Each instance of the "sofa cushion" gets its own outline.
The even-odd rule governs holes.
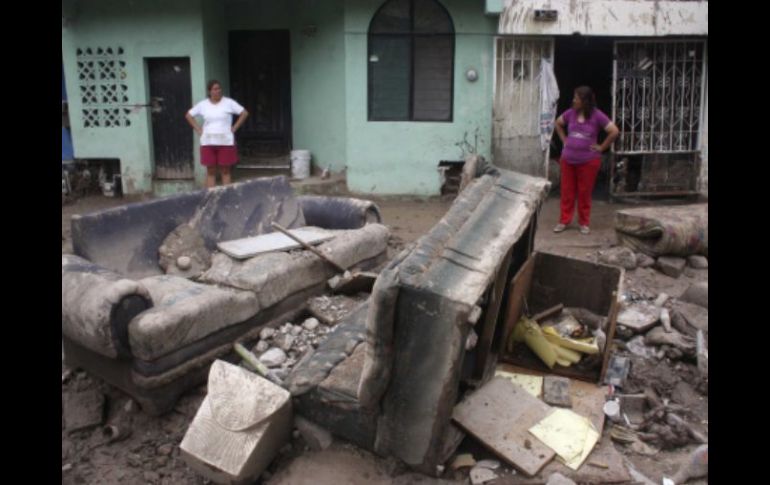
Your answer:
[[[147,288],[155,304],[154,307],[137,316],[129,325],[129,339],[133,355],[144,360],[153,360],[229,326],[242,322],[254,316],[260,309],[256,295],[252,292],[217,287],[193,282],[177,276],[163,275],[141,279],[139,283]]]

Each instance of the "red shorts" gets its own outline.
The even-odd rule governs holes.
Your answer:
[[[225,146],[217,145],[204,145],[200,147],[201,149],[201,164],[205,166],[231,166],[238,162],[237,146],[232,145]]]

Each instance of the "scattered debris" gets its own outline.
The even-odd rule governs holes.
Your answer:
[[[264,353],[259,357],[259,362],[271,368],[280,366],[282,364],[287,360],[287,356],[283,349],[274,347],[270,349]]]
[[[656,306],[648,302],[642,302],[629,305],[620,312],[617,318],[618,325],[627,327],[638,333],[645,332],[657,324],[660,317],[660,309]]]
[[[619,396],[621,407],[621,411],[629,420],[632,425],[640,425],[644,420],[644,415],[646,408],[647,399],[645,394],[625,394]]]
[[[603,407],[603,411],[609,420],[615,422],[619,422],[621,418],[621,410],[619,401],[614,399],[606,401]]]
[[[654,305],[658,307],[662,307],[668,300],[670,297],[668,294],[664,293],[660,293],[654,302]]]
[[[672,329],[670,315],[668,309],[664,308],[661,309],[660,320],[661,322],[665,331],[668,332],[672,332]]]
[[[486,468],[491,470],[495,470],[499,469],[501,465],[499,461],[495,460],[485,459],[487,460],[482,460],[477,462],[477,466],[479,467]]]
[[[557,408],[550,414],[528,430],[532,434],[554,451],[563,461],[565,465],[573,470],[578,470],[598,441],[600,434],[588,419],[570,410]]]
[[[687,355],[694,355],[696,348],[694,339],[693,339],[682,334],[672,329],[669,334],[661,327],[657,327],[648,332],[643,339],[647,345],[653,345],[657,346],[666,345],[672,346],[677,348]]]
[[[267,340],[271,338],[276,334],[276,330],[275,329],[270,327],[266,327],[261,330],[259,335],[261,340]]]
[[[371,292],[373,286],[378,274],[373,272],[358,272],[352,273],[347,270],[344,274],[335,276],[328,280],[328,285],[333,293],[352,294],[356,294],[360,292]]]
[[[466,351],[470,351],[474,349],[476,346],[478,342],[478,334],[472,329],[471,329],[468,334],[466,341],[466,346],[465,344]]]
[[[570,379],[562,377],[552,376],[546,376],[543,380],[543,401],[548,404],[570,408],[572,405],[570,394]]]
[[[86,391],[68,393],[64,395],[63,406],[64,419],[67,431],[70,432],[96,427],[102,424],[104,416],[105,397],[102,393],[96,390],[91,389]]]
[[[702,331],[698,329],[696,340],[696,352],[697,366],[698,370],[703,378],[706,379],[708,378],[708,350],[706,346],[704,335]]]
[[[487,468],[477,466],[470,470],[470,480],[473,485],[480,485],[495,479],[499,476],[495,472]]]
[[[701,329],[707,337],[708,331],[708,309],[696,304],[680,301],[676,301],[673,305],[673,309],[681,314],[689,325],[695,329]]]
[[[687,263],[685,259],[678,257],[662,256],[657,259],[656,264],[657,268],[664,274],[673,278],[679,278],[685,268]]]
[[[327,449],[333,443],[333,438],[330,432],[317,424],[300,416],[296,415],[294,419],[294,423],[305,441],[313,451],[319,451]]]
[[[604,383],[621,388],[624,387],[630,368],[630,360],[626,357],[614,354],[610,358],[605,376]]]
[[[316,329],[320,324],[319,320],[316,318],[308,318],[303,322],[302,326],[307,330],[312,331]]]
[[[107,439],[107,443],[111,443],[121,441],[128,438],[131,435],[132,431],[126,424],[111,424],[106,426],[102,430],[103,436]]]
[[[636,268],[638,263],[637,262],[636,254],[630,249],[624,246],[618,246],[607,250],[599,252],[599,262],[615,266],[619,266],[627,270],[632,270]]]
[[[655,259],[643,253],[636,253],[637,263],[638,267],[643,268],[649,268],[655,265]]]

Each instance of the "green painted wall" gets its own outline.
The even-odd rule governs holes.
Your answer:
[[[490,160],[493,77],[493,40],[497,27],[497,19],[485,16],[483,3],[460,0],[446,0],[442,2],[452,17],[455,26],[454,109],[453,122],[367,122],[367,30],[373,15],[383,2],[379,0],[346,0],[345,34],[347,103],[347,179],[350,190],[363,193],[434,195],[440,193],[440,176],[437,164],[443,160],[463,160],[467,152],[460,149],[465,139],[473,145],[478,134],[477,151]],[[478,71],[478,80],[470,83],[464,75],[470,67]]]
[[[200,98],[205,91],[205,77],[201,0],[167,0],[160,2],[149,0],[135,0],[128,2],[121,0],[67,0],[63,2],[62,50],[69,103],[74,149],[76,158],[120,158],[125,193],[149,192],[152,188],[152,145],[150,117],[147,107],[136,107],[129,116],[131,125],[127,127],[95,128],[84,128],[83,124],[76,54],[77,47],[124,47],[127,75],[124,81],[128,87],[129,104],[147,104],[149,99],[145,57],[190,57],[192,98]],[[197,179],[201,183],[203,173],[199,164],[199,156],[197,148],[194,152]],[[180,113],[180,123],[184,123],[183,113]]]
[[[312,150],[313,164],[323,167],[331,166],[333,170],[343,170],[345,163],[346,120],[345,115],[345,59],[343,25],[344,19],[342,0],[298,0],[277,2],[273,0],[230,1],[225,6],[227,30],[269,30],[286,29],[290,30],[291,56],[291,89],[293,148]],[[315,33],[311,35],[302,32],[309,25],[315,26]]]

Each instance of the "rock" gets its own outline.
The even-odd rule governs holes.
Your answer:
[[[479,485],[495,479],[497,478],[497,474],[488,468],[480,467],[477,464],[470,472],[470,480],[473,485]]]
[[[275,345],[285,352],[289,351],[294,343],[295,337],[287,333],[288,334],[282,334],[277,336],[274,340]]]
[[[672,309],[678,312],[685,319],[688,324],[696,329],[702,330],[707,337],[708,331],[708,309],[701,306],[686,302],[680,301],[676,301],[674,304]]]
[[[320,324],[319,320],[315,318],[309,318],[303,323],[303,327],[307,330],[312,331],[316,329]]]
[[[545,485],[576,485],[576,483],[572,480],[557,472],[550,475]]]
[[[293,326],[290,322],[286,322],[280,329],[280,332],[285,334],[290,332],[293,327]]]
[[[282,369],[277,369],[272,371],[273,375],[277,378],[282,381],[285,381],[288,376],[290,372],[289,369],[285,368],[280,368]]]
[[[486,459],[488,460],[482,460],[477,462],[477,466],[479,467],[486,468],[492,470],[496,470],[501,467],[500,466],[500,462],[496,460],[492,460]]]
[[[651,358],[655,357],[656,353],[655,349],[651,348],[647,346],[645,341],[645,337],[640,335],[633,338],[626,343],[626,349],[633,354],[645,358]]]
[[[662,293],[659,294],[654,302],[655,307],[656,306],[661,307],[667,302],[670,297],[668,294],[662,292]]]
[[[677,484],[682,484],[693,478],[700,478],[708,475],[708,444],[699,446],[696,450],[694,450],[673,478],[673,482]]]
[[[610,265],[623,267],[624,269],[631,270],[635,269],[637,266],[637,261],[635,253],[627,247],[619,246],[608,250],[599,252],[599,262]]]
[[[287,357],[285,353],[282,349],[278,348],[271,348],[259,357],[259,361],[268,367],[277,367],[286,361]]]
[[[63,408],[64,418],[67,431],[71,432],[94,427],[101,425],[104,415],[104,410],[105,398],[103,394],[95,390],[85,390],[87,391],[68,393],[64,396]]]
[[[173,444],[166,444],[162,445],[157,448],[157,452],[159,455],[166,456],[170,455],[173,452],[174,446]]]
[[[677,278],[681,275],[685,268],[687,263],[684,258],[676,257],[662,256],[657,259],[656,264],[657,268],[664,274],[673,278]]]
[[[270,345],[266,341],[262,340],[260,340],[254,348],[255,352],[260,354],[263,353],[269,349]]]
[[[570,378],[551,376],[545,376],[543,380],[543,401],[548,404],[565,407],[571,407],[570,388]]]
[[[191,258],[188,256],[181,256],[177,258],[176,263],[177,267],[181,270],[185,271],[191,268],[192,262]]]
[[[708,269],[708,260],[706,257],[699,255],[692,255],[687,258],[687,262],[689,266],[695,269]]]
[[[73,467],[73,465],[69,463],[64,465],[63,465],[61,469],[62,472],[66,472],[72,469]]]
[[[700,282],[692,285],[683,293],[680,299],[682,301],[695,304],[708,309],[708,282]]]
[[[636,253],[637,266],[641,268],[647,268],[651,267],[655,265],[655,259],[645,254],[641,253]]]
[[[327,430],[317,424],[303,418],[301,416],[295,415],[294,421],[296,426],[306,442],[313,451],[321,451],[326,449],[332,444],[333,440],[331,433]]]
[[[261,340],[267,340],[271,338],[275,335],[276,331],[274,328],[263,328],[260,332],[259,336]]]
[[[686,407],[691,408],[700,402],[700,397],[693,387],[686,381],[679,381],[676,385],[671,393],[671,397],[673,401]]]
[[[645,332],[657,324],[660,317],[660,308],[648,302],[640,302],[627,305],[617,316],[617,324],[627,327],[636,332]]]

